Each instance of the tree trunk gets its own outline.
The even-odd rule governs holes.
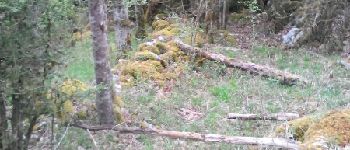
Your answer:
[[[22,150],[23,148],[24,143],[23,142],[23,114],[23,106],[24,102],[23,91],[23,87],[22,76],[20,76],[17,82],[16,80],[12,85],[13,91],[14,89],[12,96],[12,105],[13,103],[12,112],[11,124],[12,126],[12,134],[10,140],[11,138],[11,148],[15,150]]]
[[[131,48],[130,41],[130,29],[132,25],[132,23],[128,18],[128,8],[124,5],[124,1],[122,0],[117,0],[114,14],[116,41],[116,46],[117,50],[120,50],[125,53],[127,50]]]
[[[6,144],[5,144],[7,139],[9,139],[5,136],[6,134],[7,126],[6,109],[6,101],[4,91],[5,86],[5,82],[1,80],[0,81],[0,113],[0,149],[4,149]]]
[[[136,24],[136,35],[134,35],[138,38],[144,38],[146,37],[145,26],[147,22],[147,21],[144,16],[145,15],[144,12],[144,8],[142,6],[136,5],[134,6],[137,8],[134,8],[138,10],[137,11],[135,10],[136,15],[135,17],[137,21]]]
[[[92,33],[93,43],[93,50],[95,65],[96,84],[98,89],[96,97],[96,101],[97,111],[100,123],[101,124],[114,124],[114,116],[112,103],[111,86],[111,76],[110,66],[108,58],[108,54],[107,31],[107,23],[106,6],[103,0],[89,0],[89,7],[90,21]]]
[[[223,5],[222,20],[222,27],[221,25],[222,29],[226,29],[226,21],[227,17],[226,19],[227,11],[227,0],[223,0]]]

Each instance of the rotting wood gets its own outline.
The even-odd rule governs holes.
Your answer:
[[[168,137],[175,139],[182,139],[199,141],[208,142],[220,142],[238,145],[255,145],[268,146],[272,146],[289,149],[299,149],[299,145],[294,142],[294,141],[282,138],[262,138],[250,137],[232,136],[228,136],[217,134],[205,134],[190,132],[171,131],[152,128],[128,127],[122,127],[110,125],[96,126],[91,126],[83,124],[73,124],[72,126],[80,128],[91,131],[96,131],[111,130],[116,131],[122,134],[145,134]]]
[[[252,74],[259,75],[265,77],[273,78],[279,80],[282,84],[293,85],[297,85],[295,84],[300,83],[304,84],[308,82],[301,77],[297,75],[296,75],[283,71],[272,68],[267,66],[255,64],[251,62],[248,62],[237,59],[231,59],[221,54],[219,54],[208,52],[206,50],[191,46],[182,42],[182,41],[178,39],[174,39],[179,48],[187,54],[192,54],[205,58],[209,60],[218,62],[224,64],[229,67],[239,68],[240,69],[248,72]]]
[[[247,120],[274,120],[283,121],[287,121],[299,118],[300,117],[299,114],[295,113],[277,113],[264,115],[252,114],[245,114],[233,113],[229,113],[228,115],[228,119],[232,119]]]

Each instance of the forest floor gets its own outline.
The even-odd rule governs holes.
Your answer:
[[[310,83],[303,86],[297,85],[293,86],[281,85],[277,80],[251,75],[241,70],[229,68],[216,62],[205,61],[201,67],[193,63],[188,63],[184,71],[179,78],[167,81],[163,87],[157,86],[150,81],[140,81],[135,86],[123,89],[122,94],[125,103],[125,107],[133,117],[131,121],[138,122],[145,121],[162,129],[206,133],[212,133],[236,136],[266,137],[272,134],[276,126],[284,122],[272,121],[243,121],[226,119],[228,113],[250,113],[263,114],[283,112],[298,113],[303,116],[313,113],[321,114],[335,108],[350,107],[350,72],[339,65],[340,54],[327,54],[303,48],[297,49],[283,49],[278,43],[277,34],[270,37],[254,36],[250,25],[228,25],[228,31],[236,37],[237,45],[235,50],[228,48],[217,48],[212,51],[236,58],[253,62],[257,64],[267,65],[275,68],[297,74],[307,79]],[[146,135],[119,135],[112,131],[101,131],[93,134],[95,140],[100,149],[232,149],[249,149],[255,147],[247,146],[236,146],[228,144],[177,140]],[[91,39],[87,38],[70,49],[71,53],[65,73],[66,77],[79,80],[92,85],[94,77]],[[62,142],[59,149],[95,149],[92,139],[86,131],[75,128],[70,128]],[[64,133],[65,128],[60,128],[58,132],[57,140]],[[133,40],[133,49],[137,49],[137,44],[142,41]],[[114,47],[113,38],[110,41],[110,48]],[[113,36],[112,32],[109,37]]]

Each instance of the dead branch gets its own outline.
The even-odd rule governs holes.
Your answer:
[[[300,117],[299,114],[293,113],[277,113],[264,115],[252,114],[243,114],[233,113],[229,113],[228,115],[228,119],[232,119],[247,120],[270,120],[287,121],[299,118]]]
[[[167,137],[175,139],[182,139],[199,141],[210,142],[221,142],[239,145],[253,145],[274,146],[289,149],[299,149],[299,145],[291,141],[286,139],[280,138],[262,138],[248,137],[232,136],[228,136],[216,134],[205,134],[189,132],[170,131],[153,128],[126,127],[120,127],[111,125],[95,126],[91,126],[80,124],[73,124],[72,126],[92,131],[111,130],[117,131],[122,134],[146,134]]]
[[[215,61],[223,64],[229,67],[239,68],[240,69],[249,72],[249,73],[259,75],[265,77],[273,78],[279,80],[281,83],[289,85],[294,85],[298,82],[306,83],[307,82],[300,77],[300,76],[296,75],[283,71],[278,70],[270,67],[256,64],[250,62],[246,62],[238,59],[231,59],[221,54],[211,53],[199,48],[190,46],[190,45],[184,43],[180,40],[175,40],[175,41],[180,49],[186,53],[189,54],[194,54],[200,57],[202,57],[212,61]]]

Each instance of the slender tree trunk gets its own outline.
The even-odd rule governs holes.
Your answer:
[[[5,135],[6,135],[7,125],[6,110],[6,106],[4,90],[5,82],[1,80],[0,81],[0,112],[0,149],[4,149],[6,144],[5,145],[7,138]]]
[[[120,50],[125,53],[131,46],[129,43],[130,39],[130,29],[132,25],[131,21],[129,21],[128,16],[128,9],[125,5],[123,0],[117,0],[114,14],[116,41],[117,50]]]
[[[112,101],[111,88],[111,76],[110,66],[108,58],[108,54],[107,31],[107,23],[106,6],[103,0],[89,0],[89,7],[90,21],[92,33],[93,43],[93,51],[95,64],[96,84],[98,89],[96,97],[96,103],[99,120],[101,124],[114,124],[114,117]]]
[[[227,0],[223,0],[223,5],[222,20],[222,29],[226,29],[226,21],[227,7]]]
[[[11,143],[12,147],[11,148],[15,150],[22,150],[23,148],[23,123],[23,101],[24,99],[22,91],[23,86],[22,77],[20,76],[18,81],[14,81],[16,82],[12,84],[13,89],[12,100],[13,107],[12,110],[12,116],[11,120],[12,130]]]

